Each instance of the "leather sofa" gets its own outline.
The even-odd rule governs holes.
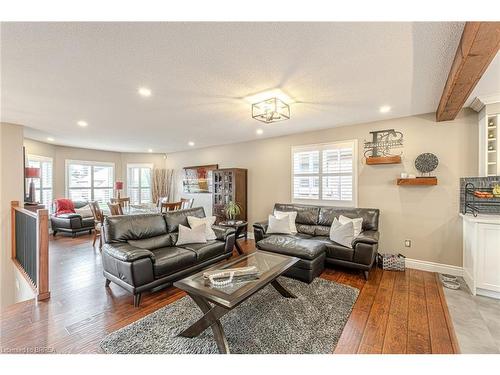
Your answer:
[[[338,265],[363,270],[366,279],[377,255],[379,235],[378,229],[379,209],[334,207],[291,204],[283,204],[277,203],[274,207],[275,211],[297,211],[296,224],[298,233],[293,235],[285,234],[267,234],[268,222],[258,222],[253,225],[256,247],[263,250],[294,256],[301,259],[284,274],[309,283],[323,271],[326,264]],[[341,215],[351,218],[363,217],[362,232],[352,242],[352,248],[346,247],[329,240],[329,232],[334,218]]]
[[[62,232],[71,233],[74,238],[77,233],[87,231],[91,233],[95,226],[95,221],[93,217],[83,217],[79,214],[75,213],[70,213],[68,214],[62,214],[58,216],[52,214],[50,218],[51,224],[51,228],[53,232],[53,236],[56,236],[57,232]],[[85,201],[73,201],[74,207],[77,208],[81,208],[87,205],[89,203]]]
[[[149,290],[158,290],[207,266],[231,257],[235,241],[235,230],[231,228],[212,226],[217,238],[206,243],[177,245],[179,223],[188,227],[187,216],[205,217],[204,208],[195,208],[156,214],[109,216],[105,218],[103,226],[103,240],[102,257],[103,271],[107,287],[111,281],[122,287],[134,295],[134,306],[139,307],[142,293]]]

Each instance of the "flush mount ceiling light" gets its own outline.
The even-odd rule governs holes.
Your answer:
[[[47,137],[47,141],[53,142],[55,139],[51,137]]]
[[[152,95],[152,91],[148,88],[144,87],[140,87],[138,90],[139,95],[143,96],[144,97],[150,97]]]
[[[256,132],[257,135],[262,135],[263,134],[263,130],[261,129],[257,129]]]
[[[383,107],[382,105],[379,109],[380,113],[387,113],[391,110],[391,106],[385,105]]]
[[[154,151],[152,149],[148,149],[148,152],[151,153]]]
[[[252,104],[252,118],[265,123],[271,123],[286,120],[290,118],[290,106],[275,96],[257,103]]]
[[[189,141],[188,144],[188,145],[192,147],[196,144],[192,141]]]
[[[88,125],[88,123],[86,121],[82,120],[81,120],[77,122],[77,125],[81,127],[87,127]]]
[[[277,88],[246,96],[244,100],[252,105],[252,118],[262,122],[269,123],[286,120],[290,118],[290,109],[289,105],[294,102],[289,95],[285,94],[281,89]]]

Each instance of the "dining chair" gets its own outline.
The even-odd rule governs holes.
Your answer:
[[[123,215],[123,211],[122,206],[118,203],[109,203],[106,205],[108,205],[111,215],[112,216],[119,215]]]
[[[180,210],[182,207],[182,202],[162,202],[160,212],[164,212]]]
[[[99,250],[102,250],[102,229],[104,217],[102,210],[101,210],[97,201],[91,201],[93,202],[89,202],[89,204],[92,214],[94,218],[94,234],[93,245],[92,245],[94,248],[97,238],[99,238]]]
[[[162,203],[167,203],[168,201],[168,197],[164,196],[165,197],[159,197],[156,203],[157,208],[161,211],[161,207]]]
[[[111,203],[118,203],[122,208],[129,209],[130,203],[130,198],[128,197],[124,197],[126,198],[112,198],[110,199]]]
[[[187,209],[192,208],[194,202],[194,198],[189,199],[187,198],[181,198],[182,209]]]

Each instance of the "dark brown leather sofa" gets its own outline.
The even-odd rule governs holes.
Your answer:
[[[325,264],[339,265],[362,270],[368,279],[368,273],[375,262],[378,246],[379,234],[378,230],[379,210],[368,208],[349,208],[275,203],[274,211],[297,211],[296,225],[298,233],[294,235],[282,234],[267,234],[268,221],[253,224],[254,234],[257,248],[268,251],[294,256],[302,259],[284,274],[309,283],[323,271]],[[329,240],[329,232],[334,218],[341,215],[351,218],[362,217],[363,221],[361,234],[353,240],[351,249]]]
[[[176,246],[179,224],[188,226],[187,216],[205,217],[204,208],[195,208],[158,214],[109,216],[104,220],[103,233],[104,244],[102,250],[103,273],[106,279],[106,286],[113,282],[122,287],[134,295],[134,305],[139,306],[142,292],[149,290],[158,290],[209,265],[230,257],[235,243],[235,229],[216,226],[212,227],[218,239],[205,243]]]

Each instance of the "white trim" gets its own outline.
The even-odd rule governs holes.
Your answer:
[[[48,161],[53,162],[53,158],[51,157],[44,156],[32,154],[27,154],[27,159],[30,160],[44,161]]]
[[[462,267],[433,262],[414,259],[406,258],[405,263],[407,268],[416,269],[424,271],[440,273],[444,274],[448,274],[456,276],[463,276],[463,269]]]
[[[349,140],[336,141],[314,144],[300,145],[292,146],[290,153],[291,160],[290,191],[291,195],[290,200],[292,203],[322,205],[327,206],[354,207],[358,207],[358,139],[347,139]],[[317,150],[321,151],[322,147],[333,145],[343,145],[349,146],[353,145],[353,169],[352,173],[353,179],[353,201],[347,201],[325,200],[319,199],[294,199],[294,152]],[[320,196],[321,194],[321,186],[322,182],[320,178],[319,185]],[[321,167],[321,155],[320,157],[320,169]]]
[[[154,164],[152,163],[127,163],[127,169],[130,168],[147,168],[152,169],[154,168]]]

